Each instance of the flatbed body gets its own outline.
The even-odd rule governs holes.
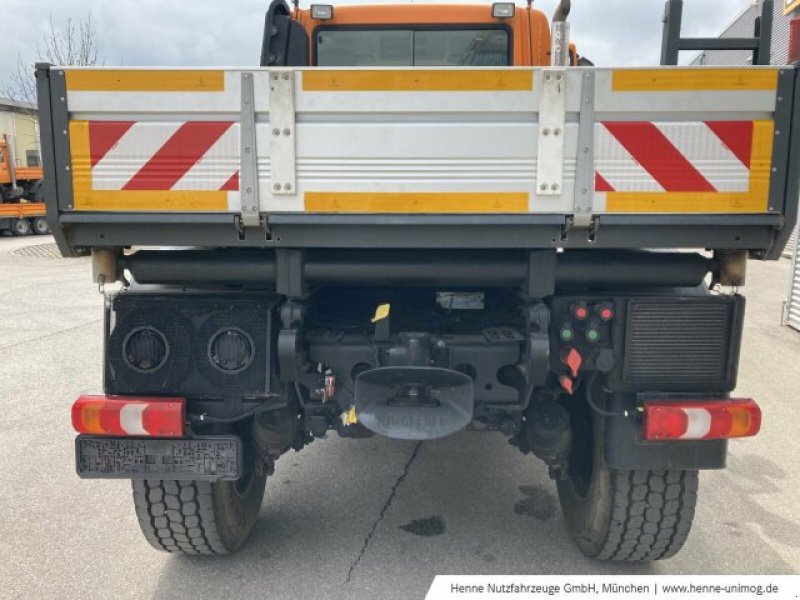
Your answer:
[[[64,252],[95,246],[357,247],[414,248],[739,248],[763,257],[777,257],[797,216],[797,81],[792,67],[716,68],[601,69],[587,68],[424,69],[194,69],[39,69],[39,86],[48,117],[41,130],[50,140],[45,163],[52,176],[48,207]],[[671,143],[680,151],[660,156],[657,149]],[[190,147],[194,140],[200,145],[181,156],[181,144]],[[547,82],[563,77],[558,87]]]

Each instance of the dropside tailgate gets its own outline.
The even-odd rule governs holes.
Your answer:
[[[58,68],[41,65],[38,74],[49,217],[65,254],[82,247],[143,245],[210,246],[533,248],[572,247],[699,247],[755,250],[775,257],[796,218],[800,118],[796,70],[790,67],[609,69],[592,68],[416,69],[154,69]]]

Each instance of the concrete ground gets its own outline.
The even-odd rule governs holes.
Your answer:
[[[52,243],[50,238],[0,238],[0,249],[0,436],[4,453],[0,470],[0,597],[7,598],[369,598],[422,597],[435,574],[787,574],[800,572],[800,444],[797,431],[800,426],[800,333],[780,326],[781,303],[788,287],[789,261],[751,265],[746,289],[748,309],[738,394],[757,398],[764,411],[763,431],[757,439],[732,442],[728,470],[703,473],[695,527],[683,552],[669,561],[646,565],[605,564],[584,559],[568,539],[553,487],[542,464],[520,454],[496,434],[463,434],[439,442],[403,443],[382,439],[347,441],[332,437],[281,458],[268,485],[262,513],[251,541],[234,557],[194,558],[167,555],[151,549],[138,530],[128,481],[80,481],[75,474],[69,408],[78,393],[101,391],[102,299],[91,282],[88,260],[48,258],[47,247],[13,254],[25,246]]]

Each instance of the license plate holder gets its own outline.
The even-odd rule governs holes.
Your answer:
[[[159,439],[102,437],[81,435],[76,438],[76,470],[80,478],[190,480],[214,481],[239,479],[243,471],[242,442],[237,436],[212,436],[187,439]]]

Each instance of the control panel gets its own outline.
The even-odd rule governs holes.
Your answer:
[[[616,361],[614,350],[614,335],[618,313],[616,301],[607,298],[573,297],[560,297],[553,300],[551,320],[551,368],[557,375],[562,388],[568,393],[573,393],[576,380],[583,373],[594,371],[610,372],[614,368]]]

